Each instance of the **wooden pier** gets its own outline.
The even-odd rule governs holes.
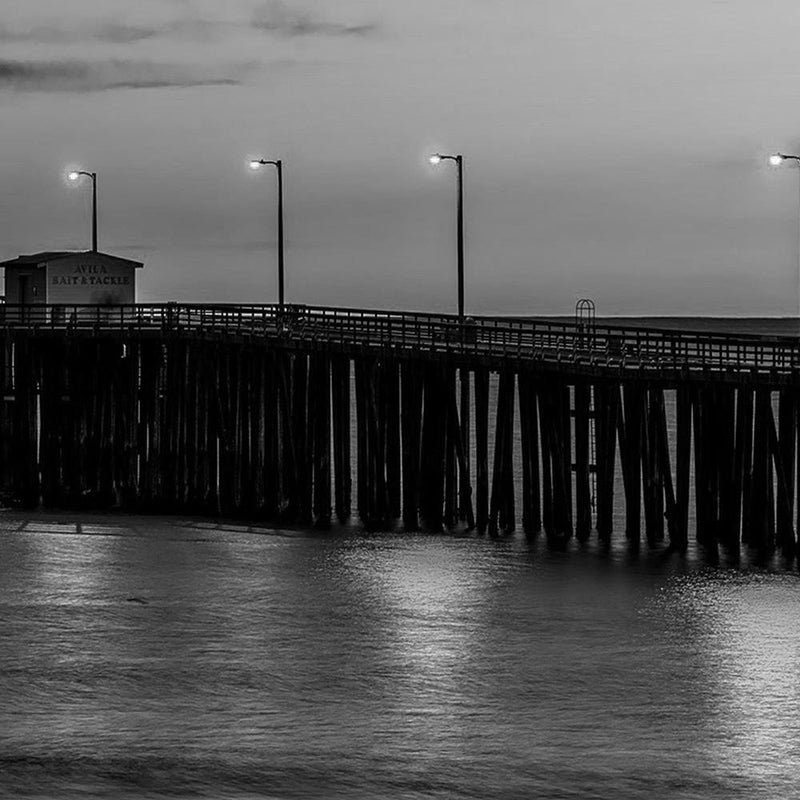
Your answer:
[[[530,536],[542,531],[553,548],[596,535],[605,543],[615,534],[683,551],[692,535],[707,548],[737,552],[742,545],[795,557],[800,493],[798,430],[800,343],[795,337],[740,336],[495,318],[470,319],[460,324],[454,316],[297,306],[164,306],[0,306],[3,401],[0,405],[0,494],[7,503],[68,509],[104,508],[233,516],[323,526],[355,516],[369,528],[473,529],[495,536],[521,528]]]

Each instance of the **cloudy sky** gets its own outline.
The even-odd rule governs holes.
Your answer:
[[[571,313],[578,297],[594,298],[600,314],[698,314],[788,315],[797,313],[800,169],[765,165],[769,152],[800,150],[800,13],[794,0],[240,0],[3,0],[0,15],[0,259],[35,250],[89,247],[90,187],[68,185],[63,176],[69,167],[99,172],[100,249],[146,261],[139,288],[140,300],[271,302],[275,297],[275,172],[251,173],[245,166],[249,157],[282,158],[285,163],[288,300],[300,302],[446,311],[456,306],[454,165],[427,165],[429,151],[463,152],[466,166],[466,306],[473,313]]]

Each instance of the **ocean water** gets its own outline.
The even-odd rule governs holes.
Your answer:
[[[0,796],[14,798],[404,798],[800,798],[800,578],[780,565],[709,568],[693,550],[685,558],[653,552],[629,553],[621,540],[605,553],[592,544],[556,554],[519,533],[497,541],[476,536],[379,534],[253,528],[192,520],[105,516],[15,516],[0,517]]]
[[[654,551],[629,552],[619,531],[609,551],[573,542],[566,553],[550,553],[542,537],[529,541],[519,532],[495,541],[475,535],[369,534],[347,527],[325,532],[228,524],[194,519],[1,512],[0,517],[0,798],[88,798],[370,798],[577,798],[582,800],[800,798],[800,579],[795,566],[741,562],[712,566],[693,547],[685,557]],[[758,333],[791,332],[795,321],[749,320],[734,327]],[[624,498],[619,480],[615,497],[617,530],[623,531]],[[731,321],[683,320],[682,327],[711,329]]]

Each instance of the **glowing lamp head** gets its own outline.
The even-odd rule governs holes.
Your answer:
[[[78,180],[80,176],[79,172],[75,171],[71,171],[67,176],[70,181],[76,181]]]
[[[441,162],[442,158],[440,154],[432,154],[429,158],[429,163],[433,165],[437,165]]]
[[[781,154],[775,154],[770,155],[769,160],[770,165],[775,166],[779,166],[783,162],[784,158]]]
[[[249,168],[254,171],[255,171],[260,169],[262,165],[260,161],[256,160],[251,160],[249,163]]]

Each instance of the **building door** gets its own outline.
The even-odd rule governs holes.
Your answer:
[[[32,305],[31,275],[18,275],[18,303],[22,306],[28,306]],[[30,313],[30,308],[21,308],[19,311],[20,321],[28,321]]]
[[[20,305],[27,305],[32,302],[30,280],[30,275],[18,275],[19,288],[18,295]]]

